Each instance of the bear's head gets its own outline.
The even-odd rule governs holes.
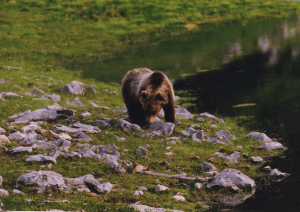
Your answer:
[[[159,113],[163,106],[168,103],[168,102],[167,98],[165,94],[161,92],[152,93],[148,91],[145,90],[141,92],[140,102],[142,106],[142,108],[144,112],[145,118],[145,122],[148,123],[148,124],[153,122],[155,118]]]
[[[163,107],[165,105],[168,103],[168,89],[165,82],[166,80],[164,74],[160,72],[156,71],[151,74],[151,75],[148,79],[147,85],[144,90],[143,89],[140,93],[140,98],[139,100],[142,106],[142,108],[144,112],[145,118],[145,122],[147,123],[151,123],[153,122],[155,118]]]

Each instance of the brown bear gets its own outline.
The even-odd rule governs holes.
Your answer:
[[[157,71],[152,71],[146,68],[139,68],[128,72],[124,77],[122,81],[122,93],[124,101],[128,111],[129,116],[132,122],[138,124],[142,126],[146,124],[152,123],[162,108],[163,108],[165,115],[166,122],[175,122],[175,108],[174,93],[172,85],[167,77],[164,73]]]

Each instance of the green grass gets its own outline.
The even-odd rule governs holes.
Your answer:
[[[60,105],[77,110],[76,119],[88,124],[84,119],[101,119],[103,113],[106,117],[117,118],[121,116],[111,111],[124,106],[121,95],[107,95],[105,89],[120,92],[120,84],[83,79],[80,71],[70,72],[65,65],[76,65],[85,61],[109,59],[125,51],[131,51],[140,46],[166,39],[171,39],[181,34],[190,33],[189,29],[200,30],[215,23],[229,23],[242,21],[245,25],[250,20],[287,17],[299,13],[300,5],[290,1],[262,1],[258,0],[248,1],[187,1],[183,0],[163,1],[122,0],[90,1],[49,1],[18,0],[20,1],[0,1],[0,78],[11,82],[0,85],[0,92],[15,92],[23,96],[8,98],[0,103],[0,126],[8,131],[9,116],[28,110],[34,110],[55,103],[51,101],[34,101],[32,97],[25,96],[23,92],[31,92],[34,86],[49,94],[53,93],[61,95]],[[218,205],[213,199],[213,195],[220,190],[196,190],[193,182],[183,182],[188,185],[184,187],[179,186],[180,180],[133,173],[118,174],[111,168],[103,163],[85,158],[71,160],[59,158],[51,170],[59,173],[66,177],[78,177],[86,174],[90,174],[115,184],[117,189],[126,189],[125,193],[114,192],[104,195],[94,196],[90,194],[72,191],[68,194],[48,190],[43,194],[37,195],[36,190],[30,187],[23,187],[24,196],[12,195],[12,189],[16,188],[16,179],[27,170],[48,170],[40,167],[43,163],[35,162],[29,163],[25,161],[28,156],[36,153],[9,154],[0,147],[0,160],[1,174],[4,180],[2,187],[10,192],[10,197],[1,197],[4,210],[43,210],[56,208],[68,211],[72,210],[101,211],[133,211],[127,206],[138,201],[149,206],[185,210],[183,211],[206,210],[204,204],[212,206]],[[93,135],[91,145],[99,145],[116,144],[122,150],[127,148],[130,152],[122,154],[121,159],[127,161],[134,160],[156,172],[171,174],[186,172],[188,176],[205,176],[201,167],[203,162],[211,158],[213,153],[220,150],[220,146],[206,142],[194,143],[187,139],[180,144],[172,146],[173,156],[165,156],[167,141],[162,138],[151,139],[139,137],[141,133],[130,133],[117,130],[113,125],[111,129],[102,129],[101,134]],[[263,156],[270,153],[249,146],[259,147],[260,143],[254,143],[244,136],[249,132],[249,128],[238,126],[235,119],[224,117],[225,125],[218,124],[218,129],[210,128],[208,121],[200,125],[206,128],[205,133],[211,137],[217,130],[224,129],[228,126],[237,139],[232,141],[234,145],[224,147],[229,151],[236,151],[236,145],[243,145],[242,151],[250,156]],[[83,108],[66,105],[65,100],[74,101],[75,97],[60,92],[62,85],[73,80],[96,85],[100,95],[90,93],[78,98],[87,106]],[[244,158],[236,165],[226,165],[222,160],[215,157],[214,164],[220,171],[228,167],[237,168],[250,177],[257,177],[257,166],[251,164],[251,169],[242,168],[250,162]],[[147,143],[150,145],[148,159],[143,159],[134,154],[136,148]],[[179,131],[186,129],[189,124],[196,123],[192,120],[181,120],[181,125],[177,126],[174,136],[179,135]],[[171,188],[169,192],[159,193],[155,191],[157,177],[162,184]],[[135,197],[132,192],[140,186],[145,186],[149,189],[144,196]],[[188,202],[176,202],[170,198],[178,192],[183,192]],[[39,204],[46,199],[56,200],[69,199],[71,203]],[[110,107],[108,111],[87,105],[87,100],[92,100],[99,105]],[[53,129],[53,125],[57,123],[68,125],[65,121],[59,120],[42,126],[46,129]],[[87,118],[80,116],[81,108],[90,111],[93,115]],[[190,98],[182,98],[178,104],[189,107]],[[123,142],[114,140],[115,135],[126,137],[127,141]],[[24,70],[13,70],[5,68],[5,66],[20,66]],[[54,82],[41,78],[37,78],[38,75],[53,77]],[[19,145],[14,140],[7,148],[11,149]],[[15,84],[21,86],[13,91],[11,87]],[[25,199],[34,199],[32,203],[25,203]],[[73,141],[71,149],[78,149]],[[168,166],[160,165],[164,161],[168,161]],[[50,85],[40,85],[36,83],[53,83]],[[15,125],[16,130],[25,125]],[[22,75],[30,79],[21,79]],[[55,80],[63,80],[62,84]]]

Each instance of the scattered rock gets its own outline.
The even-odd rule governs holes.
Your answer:
[[[232,135],[229,131],[225,130],[220,130],[213,135],[216,137],[224,136],[231,139],[236,139],[236,137]]]
[[[149,211],[154,212],[182,212],[184,211],[176,210],[166,209],[162,208],[158,208],[150,207],[145,205],[131,204],[130,206],[134,208],[132,209],[142,212],[151,212]]]
[[[165,186],[158,184],[157,184],[155,188],[156,188],[156,190],[160,192],[163,191],[169,190],[169,188]]]
[[[108,182],[102,183],[102,184],[97,180],[90,179],[86,179],[85,178],[84,183],[91,187],[99,193],[109,193],[111,192],[113,187],[114,187],[114,185]]]
[[[126,141],[126,138],[122,137],[115,137],[114,140],[121,141]]]
[[[72,81],[71,83],[64,85],[61,89],[62,92],[69,93],[75,95],[84,95],[85,91],[86,90],[82,87],[80,87],[86,84],[76,81]]]
[[[111,126],[109,122],[105,121],[105,119],[101,119],[103,120],[96,120],[94,121],[94,125],[97,125],[99,127],[106,128],[110,128]]]
[[[0,146],[2,146],[6,144],[6,143],[10,143],[10,140],[4,135],[0,135]]]
[[[203,187],[204,187],[205,184],[203,183],[195,183],[195,188],[200,189]]]
[[[164,123],[160,121],[155,121],[151,123],[149,129],[153,131],[162,131],[165,136],[170,136],[172,134],[175,127],[176,126],[172,123],[168,122]]]
[[[267,151],[272,150],[283,150],[281,151],[287,150],[287,147],[283,147],[281,143],[277,142],[268,142],[270,143],[266,143],[259,147],[260,148],[267,150]]]
[[[16,189],[13,189],[13,193],[16,194],[25,194],[23,192]]]
[[[82,107],[85,106],[81,101],[77,100],[76,100],[72,102],[68,101],[66,101],[66,104],[74,106],[78,106]]]
[[[139,155],[137,154],[143,154],[148,153],[148,150],[146,148],[142,147],[138,147],[135,152],[135,154]]]
[[[141,196],[139,195],[143,196],[144,194],[144,192],[140,190],[137,190],[132,193],[136,196]]]
[[[263,158],[259,157],[250,157],[250,161],[254,163],[263,163],[264,162]]]
[[[268,175],[269,178],[274,181],[278,182],[289,176],[290,176],[290,174],[281,172],[280,171],[276,169],[272,169]]]
[[[223,119],[218,119],[217,123],[218,122],[220,124],[224,124],[225,123]]]
[[[138,187],[137,191],[138,190],[143,191],[147,191],[149,189],[145,188],[147,187],[142,186]]]
[[[196,122],[205,122],[205,121],[202,117],[198,117],[196,120]]]
[[[21,147],[16,147],[13,149],[12,150],[13,153],[26,152],[32,152],[32,147],[25,147],[19,146]]]
[[[245,136],[249,137],[254,141],[263,141],[264,143],[271,142],[272,142],[272,139],[268,137],[265,133],[253,132],[248,134]]]
[[[60,190],[61,190],[66,187],[63,177],[59,174],[55,172],[51,171],[31,171],[31,172],[24,174],[17,178],[16,185],[18,187],[23,184],[28,185],[30,185],[40,187],[44,185],[45,186],[52,186],[56,187]]]
[[[185,197],[184,197],[180,195],[175,195],[171,197],[173,198],[171,199],[174,199],[178,201],[186,201]]]
[[[239,171],[235,169],[229,169],[224,169],[220,174],[219,172],[211,182],[207,184],[207,187],[210,188],[214,186],[229,187],[235,186],[240,188],[249,187],[253,188],[255,187],[255,183],[252,179],[247,176],[243,174]]]
[[[89,142],[93,140],[88,136],[86,135],[81,131],[79,131],[75,133],[71,136],[74,138],[78,138],[75,140],[80,141],[85,141]]]
[[[56,159],[50,156],[46,156],[42,154],[37,154],[39,155],[35,155],[29,156],[26,160],[27,162],[32,161],[50,161],[56,163]]]
[[[88,91],[89,90],[92,92],[97,95],[101,93],[98,91],[97,90],[95,85],[91,85],[88,87]]]
[[[199,117],[209,118],[214,119],[218,119],[213,115],[209,114],[208,112],[204,112],[204,113],[199,114]]]
[[[139,125],[135,124],[132,124],[122,119],[119,119],[116,123],[116,128],[120,128],[121,129],[124,131],[140,131],[142,130]]]
[[[8,196],[9,194],[9,192],[8,191],[4,189],[0,189],[0,197],[3,196]]]
[[[208,170],[209,171],[213,171],[218,169],[211,164],[212,163],[203,162],[203,164],[202,169],[207,171]]]
[[[173,155],[173,153],[171,152],[165,152],[167,153],[163,153],[168,156]]]

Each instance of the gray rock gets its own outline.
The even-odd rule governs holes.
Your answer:
[[[86,184],[89,186],[90,186],[98,192],[101,193],[109,193],[111,192],[114,185],[108,182],[102,183],[102,185],[99,181],[90,179],[85,179],[84,182]]]
[[[101,107],[92,101],[90,100],[89,99],[88,104],[93,106],[94,107],[98,108]]]
[[[108,128],[112,126],[106,121],[104,120],[95,120],[94,122],[94,126],[95,125],[99,126],[97,127]]]
[[[199,114],[199,117],[209,118],[214,119],[218,119],[213,115],[209,114],[208,112],[204,112],[204,113]]]
[[[97,90],[95,85],[90,85],[88,88],[88,90],[92,91],[93,93],[97,95],[101,93],[98,91]]]
[[[213,128],[217,128],[217,125],[213,124],[210,126]]]
[[[39,155],[35,155],[29,156],[26,160],[27,162],[32,161],[50,161],[56,163],[56,159],[50,156],[46,156],[42,154],[37,154]]]
[[[249,137],[254,141],[263,141],[264,143],[271,142],[272,142],[272,139],[268,137],[265,133],[253,132],[248,134],[245,136]]]
[[[0,146],[7,144],[5,143],[10,143],[10,140],[4,135],[0,135]]]
[[[229,161],[227,162],[230,163],[234,164],[238,163],[237,160],[229,156],[225,156],[224,158],[223,156],[223,160]]]
[[[66,101],[66,104],[74,106],[78,106],[82,107],[86,106],[81,102],[82,101],[76,100],[72,102],[68,101]]]
[[[5,80],[4,79],[0,79],[0,84],[4,84],[5,82]]]
[[[148,150],[146,148],[142,147],[138,147],[135,152],[135,154],[144,154],[148,152]]]
[[[219,152],[216,152],[212,155],[215,155],[220,158],[221,157],[223,157],[223,153]]]
[[[250,161],[254,163],[263,163],[264,162],[263,158],[259,157],[250,157]]]
[[[132,204],[129,206],[133,207],[134,210],[142,212],[151,212],[149,211],[154,212],[182,212],[184,211],[176,210],[167,209],[161,208],[157,208],[151,207],[144,205]]]
[[[58,124],[53,126],[54,127],[54,131],[59,131],[57,130],[68,132],[74,133],[80,131],[82,131],[90,133],[100,133],[101,131],[97,126],[93,126],[84,124],[81,124],[79,121],[75,123],[70,125],[71,126],[67,127],[63,125]]]
[[[41,128],[38,124],[30,124],[30,125],[22,127],[21,130],[23,133],[26,133],[30,131],[35,131]]]
[[[141,131],[140,125],[139,127],[137,124],[132,124],[122,119],[118,119],[120,120],[117,120],[116,124],[116,128],[119,128],[123,130],[124,131]]]
[[[137,196],[144,195],[144,192],[140,190],[137,190],[133,192],[133,195]]]
[[[32,147],[25,147],[19,146],[21,147],[16,147],[13,149],[12,150],[13,153],[26,152],[32,152]]]
[[[95,154],[90,148],[86,147],[78,151],[78,155],[79,154],[83,157],[87,157],[92,158]]]
[[[15,93],[11,92],[1,92],[0,95],[0,97],[3,97],[1,98],[11,96],[15,97],[19,97],[19,95]]]
[[[4,189],[0,189],[0,197],[3,196],[8,196],[9,194],[9,192],[8,191]]]
[[[195,188],[199,189],[203,188],[205,184],[203,183],[195,183]]]
[[[156,130],[158,131],[154,131],[146,133],[141,135],[141,137],[151,137],[162,136],[163,132],[160,130]]]
[[[272,150],[286,150],[287,148],[288,147],[283,147],[281,143],[277,142],[268,142],[270,143],[266,143],[259,147],[260,148],[267,150],[267,151]]]
[[[56,119],[58,115],[56,111],[55,110],[39,109],[20,117],[15,120],[15,123],[19,124],[20,123],[27,123],[32,120],[35,121],[44,120],[42,121],[54,120]]]
[[[3,182],[3,178],[0,174],[0,186],[1,186]]]
[[[22,140],[26,138],[26,134],[19,132],[21,131],[16,131],[18,132],[13,133],[8,136],[8,139]]]
[[[229,155],[229,157],[236,159],[239,159],[241,157],[241,153],[239,151],[235,151],[235,152]]]
[[[126,138],[122,137],[115,137],[114,140],[121,141],[126,141]]]
[[[66,158],[71,158],[76,157],[81,158],[82,156],[76,152],[74,151],[70,151],[72,152],[69,152],[63,156]]]
[[[290,176],[290,174],[281,172],[279,170],[275,169],[273,169],[273,171],[272,169],[268,175],[269,178],[274,181],[278,182],[289,176]]]
[[[196,122],[205,122],[205,121],[202,117],[198,117],[196,120]]]
[[[224,136],[231,139],[236,139],[236,137],[232,135],[229,131],[225,130],[218,130],[220,131],[216,132],[214,136],[218,137],[223,136]]]
[[[16,189],[13,189],[13,193],[16,194],[25,194],[23,192]]]
[[[249,187],[253,188],[256,186],[254,181],[250,178],[239,171],[235,169],[225,169],[220,173],[215,176],[215,177],[211,182],[207,184],[207,188],[210,188],[214,186],[228,187],[232,187],[235,186],[240,188]]]
[[[36,94],[34,95],[39,94],[45,94],[45,92],[36,88],[35,88],[33,92],[33,94]]]
[[[142,191],[147,191],[149,189],[145,188],[147,187],[141,186],[136,189]]]
[[[156,190],[160,192],[160,191],[164,191],[169,190],[169,188],[165,186],[158,184],[155,186]]]
[[[209,138],[208,137],[208,136],[204,134],[204,131],[202,130],[198,132],[196,132],[194,133],[189,136],[192,141],[195,142],[201,142]]]
[[[86,90],[82,87],[84,84],[85,83],[81,83],[77,81],[72,81],[71,83],[64,85],[61,89],[62,92],[68,93],[76,95],[84,95],[85,91]]]
[[[2,134],[6,133],[6,130],[0,127],[0,133],[4,133]]]
[[[177,200],[178,201],[186,201],[185,197],[184,197],[180,195],[175,195],[170,198]]]
[[[218,119],[217,123],[218,122],[220,124],[224,124],[225,123],[223,119]]]
[[[55,159],[57,159],[60,155],[64,155],[64,153],[58,150],[52,150],[54,151],[50,151],[49,154],[49,155]]]
[[[199,132],[198,131],[190,127],[188,128],[186,129],[188,130],[184,130],[179,132],[181,136],[187,136],[188,137],[195,133]]]
[[[211,164],[212,163],[203,162],[203,164],[202,169],[204,170],[213,171],[218,169]]]
[[[80,138],[85,141],[90,142],[88,141],[92,141],[92,140],[89,136],[85,135],[82,131],[79,131],[75,133],[71,136],[74,138]]]
[[[62,189],[66,187],[63,177],[59,174],[55,172],[51,171],[31,171],[31,172],[24,174],[17,178],[16,185],[18,187],[23,184],[28,185],[30,185],[40,187],[44,185],[47,186],[57,186],[57,187]]]

